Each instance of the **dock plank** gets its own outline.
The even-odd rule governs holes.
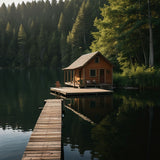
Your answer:
[[[51,87],[50,89],[51,93],[59,95],[62,95],[67,97],[70,96],[85,95],[97,95],[104,94],[108,94],[113,92],[112,90],[108,90],[99,88],[79,88],[67,87],[63,87],[57,88]]]
[[[23,155],[22,160],[48,160],[52,159],[53,160],[60,160],[61,158],[61,130],[62,120],[61,116],[62,112],[62,100],[58,99],[54,99],[56,100],[46,100],[46,104],[44,106],[38,119],[34,129],[31,135],[30,139]]]

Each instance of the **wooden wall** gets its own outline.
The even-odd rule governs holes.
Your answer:
[[[99,56],[99,63],[95,63],[95,58],[94,58],[88,63],[84,66],[84,70],[82,67],[81,72],[81,78],[82,80],[84,76],[85,80],[92,80],[90,81],[96,80],[96,83],[100,83],[100,69],[104,69],[104,83],[111,84],[112,84],[112,76],[113,68],[111,64],[107,63],[105,59],[104,60],[103,56]],[[96,77],[91,77],[90,75],[90,71],[91,69],[95,69],[96,71]],[[76,72],[76,80],[77,80],[81,79],[79,77],[79,73],[80,69],[77,69]],[[83,71],[84,73],[85,71],[85,77],[84,75]]]

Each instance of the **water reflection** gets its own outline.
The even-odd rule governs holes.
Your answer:
[[[63,120],[63,127],[62,129],[64,149],[64,159],[67,160],[89,159],[100,160],[122,160],[135,159],[140,160],[149,159],[151,160],[160,158],[159,154],[160,134],[160,109],[159,92],[144,92],[132,91],[120,92],[115,91],[112,95],[84,97],[77,97],[65,100],[65,105],[66,105],[76,112],[76,113],[64,108],[65,112],[65,116]],[[49,88],[54,85],[57,80],[63,80],[59,74],[52,71],[43,70],[21,71],[17,71],[1,70],[0,73],[0,147],[0,159],[6,160],[19,159],[22,155],[32,130],[39,115],[40,111],[38,108],[44,105],[43,100],[49,98],[54,98],[49,92]],[[94,122],[94,124],[86,121],[85,117]],[[82,115],[84,116],[82,120]]]
[[[16,160],[20,160],[22,156],[28,141],[29,136],[31,135],[31,131],[29,132],[23,132],[20,130],[14,130],[7,128],[6,130],[0,129],[0,159],[3,160],[12,160],[12,159]]]
[[[108,95],[104,96],[98,96],[80,97],[72,98],[65,101],[65,105],[78,112],[79,113],[81,113],[85,117],[91,120],[92,122],[97,123],[101,121],[105,116],[107,114],[112,110],[113,106],[113,100],[112,95]],[[81,118],[83,118],[82,116]],[[85,118],[84,119],[85,121]]]
[[[53,85],[55,85],[54,84],[56,80],[56,75],[49,73],[51,72],[43,71],[33,71],[35,70],[29,71],[17,71],[3,70],[1,71],[0,72],[0,105],[0,126],[4,129],[8,126],[9,126],[13,129],[20,129],[24,131],[27,131],[33,128],[37,119],[39,115],[40,110],[38,110],[38,107],[42,107],[44,104],[43,100],[44,100],[50,97],[54,98],[49,95],[49,87]]]
[[[17,160],[21,159],[22,156],[28,141],[33,128],[34,128],[36,122],[40,112],[39,107],[44,107],[44,100],[48,98],[54,98],[50,95],[49,90],[50,86],[54,86],[55,82],[60,79],[59,75],[53,72],[46,70],[0,70],[0,159],[5,160],[13,160],[11,159]]]
[[[68,106],[65,109],[65,116],[63,122],[63,133],[64,155],[64,159],[92,159],[97,160],[99,155],[95,149],[94,151],[94,141],[92,138],[92,131],[96,126],[98,124],[103,120],[106,115],[110,113],[113,109],[113,96],[111,95],[108,95],[104,96],[100,96],[80,97],[72,98],[64,100],[64,106]],[[77,150],[81,154],[80,158],[77,154]],[[93,121],[94,125],[91,124],[90,121]],[[69,109],[67,108],[71,108],[71,110]],[[90,120],[89,122],[88,120],[89,118]],[[74,155],[74,158],[73,157],[72,155]]]
[[[67,100],[65,100],[65,104],[72,109],[72,111],[65,109],[67,113],[65,115],[64,121],[63,135],[64,139],[63,140],[65,145],[64,149],[70,145],[73,150],[78,149],[84,158],[85,160],[85,152],[88,151],[91,155],[91,159],[99,159],[104,160],[109,159],[114,160],[127,159],[137,159],[141,160],[146,159],[155,159],[156,156],[159,157],[159,149],[158,145],[160,142],[160,128],[159,124],[160,120],[160,103],[158,99],[160,93],[154,93],[154,95],[149,92],[142,93],[131,91],[133,92],[126,91],[128,92],[116,92],[112,95],[96,97],[78,97]],[[93,125],[81,118],[81,114],[88,118],[97,124]],[[80,114],[80,118],[77,114],[74,114],[73,109]],[[72,153],[67,150],[63,152],[70,153],[72,156]]]
[[[92,151],[92,146],[91,131],[92,127],[90,124],[79,117],[71,111],[65,108],[65,116],[63,122],[62,135],[63,139],[64,151],[64,159],[71,159],[69,160],[79,159],[80,157],[84,157],[82,158],[85,159],[87,158],[85,154],[86,152],[90,153],[88,156],[89,156],[93,155],[90,152]]]

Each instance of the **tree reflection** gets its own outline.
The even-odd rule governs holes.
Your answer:
[[[93,149],[94,147],[93,142],[91,138],[91,132],[92,128],[96,125],[92,125],[86,121],[69,110],[65,108],[65,116],[63,120],[63,131],[62,129],[63,139],[64,145],[70,144],[72,149],[75,150],[76,148],[78,149],[80,154],[83,155],[85,151],[90,151],[92,155],[92,158],[95,158],[96,156]],[[64,102],[67,106],[71,108],[89,118],[96,123],[98,123],[104,118],[106,114],[109,114],[112,110],[113,103],[112,100],[112,95],[107,95],[105,96],[98,96],[80,97],[72,98]]]
[[[25,131],[27,131],[33,128],[38,117],[40,112],[40,110],[38,110],[38,107],[43,107],[44,105],[44,100],[50,97],[53,98],[53,97],[49,95],[49,87],[54,85],[55,81],[59,78],[55,79],[57,75],[51,72],[49,72],[45,70],[25,70],[21,71],[1,70],[0,73],[0,102],[1,100],[0,107],[0,126],[4,129],[8,127],[10,127],[13,129],[21,129]]]
[[[157,155],[159,158],[158,151],[158,145],[157,145],[160,141],[159,135],[160,133],[160,128],[158,123],[160,120],[160,108],[156,106],[160,104],[152,100],[156,97],[152,98],[150,95],[150,99],[147,95],[138,94],[132,95],[126,94],[128,95],[122,94],[115,94],[114,99],[114,110],[112,114],[108,114],[101,122],[92,129],[92,138],[94,142],[94,150],[98,155],[101,160],[108,159],[112,160],[121,159],[125,160],[132,159],[141,159],[139,160],[148,159],[154,159]],[[116,103],[116,101],[120,102],[122,103]],[[155,111],[157,115],[154,115]],[[151,115],[151,111],[153,112]]]
[[[72,112],[66,109],[65,110],[65,116],[63,122],[63,128],[62,132],[63,142],[64,145],[70,144],[71,148],[74,150],[76,148],[78,148],[80,153],[81,154],[83,155],[86,150],[91,150],[92,146],[91,139],[91,130],[92,126],[88,123],[87,123],[77,116]]]

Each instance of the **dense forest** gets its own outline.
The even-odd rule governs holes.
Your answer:
[[[59,69],[67,65],[81,55],[87,53],[98,50],[108,58],[114,65],[115,70],[119,71],[136,65],[143,66],[158,66],[160,59],[160,51],[159,47],[160,37],[160,9],[160,0],[72,0],[46,1],[40,0],[42,1],[23,3],[16,5],[14,3],[8,7],[3,4],[0,8],[0,68],[20,68],[43,67]]]
[[[91,48],[93,50],[99,50],[116,64],[116,66],[120,65],[121,69],[130,68],[135,65],[142,65],[151,67],[159,65],[160,59],[159,40],[160,42],[160,29],[159,31],[160,23],[160,9],[159,11],[160,4],[160,0],[109,0],[109,5],[105,5],[101,10],[101,14],[103,18],[98,19],[98,18],[95,19],[94,24],[98,30],[98,32],[94,32],[93,35],[95,39],[92,43]]]
[[[44,67],[61,68],[61,66],[65,66],[72,62],[76,58],[82,54],[89,52],[89,47],[93,38],[91,32],[95,30],[93,26],[94,19],[98,16],[99,18],[100,12],[99,8],[104,5],[105,1],[89,0],[64,0],[66,1],[59,0],[59,2],[52,0],[51,4],[49,0],[45,1],[44,0],[36,2],[34,1],[30,3],[22,3],[17,6],[13,3],[12,5],[7,7],[3,4],[0,8],[0,67],[4,68],[5,67],[23,68],[30,67]]]

